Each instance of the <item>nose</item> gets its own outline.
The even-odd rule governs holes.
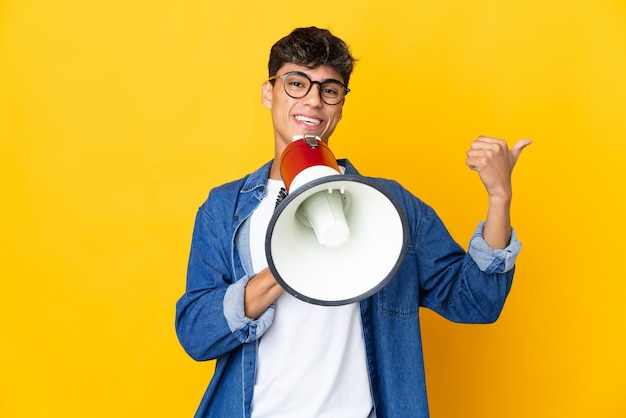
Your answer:
[[[321,96],[321,82],[313,81],[310,89],[308,93],[303,97],[304,101],[312,106],[321,106],[323,102],[322,103]]]

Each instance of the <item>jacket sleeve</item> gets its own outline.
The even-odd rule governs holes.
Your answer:
[[[470,241],[469,250],[469,254],[481,270],[488,273],[504,273],[509,271],[514,268],[516,259],[521,249],[521,245],[513,228],[511,239],[509,245],[503,249],[495,249],[489,246],[484,238],[483,233],[485,222],[481,221],[478,225]]]
[[[465,323],[490,323],[497,320],[502,310],[512,284],[514,267],[506,271],[495,269],[483,271],[469,253],[465,252],[452,238],[440,219],[430,207],[424,205],[423,214],[421,219],[417,246],[419,279],[420,283],[421,304],[454,322]],[[489,264],[496,264],[494,256]]]
[[[480,267],[471,254],[456,243],[439,217],[432,208],[397,184],[387,184],[401,202],[409,222],[409,247],[402,268],[402,287],[406,289],[417,287],[418,304],[436,312],[447,319],[458,323],[492,323],[499,317],[512,284],[515,257],[518,247],[495,251],[479,244],[484,243],[481,227],[475,232],[470,245],[471,251],[481,263]],[[515,254],[508,254],[509,249]]]
[[[216,219],[226,219],[225,215],[213,216],[211,209],[221,211],[225,209],[210,204],[211,196],[208,201],[200,207],[196,217],[192,239],[187,275],[186,291],[176,304],[176,313],[175,326],[178,338],[185,351],[194,359],[200,361],[214,359],[244,344],[258,339],[273,320],[274,306],[270,307],[256,320],[245,317],[243,303],[245,286],[251,277],[243,273],[242,277],[233,277],[232,246],[232,237],[231,226],[224,221],[218,223]]]

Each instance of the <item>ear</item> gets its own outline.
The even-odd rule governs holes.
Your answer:
[[[272,109],[273,87],[274,87],[270,82],[266,80],[262,85],[262,94],[261,101],[264,106],[269,109]]]

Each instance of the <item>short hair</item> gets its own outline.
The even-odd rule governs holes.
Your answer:
[[[295,28],[290,34],[282,38],[272,46],[268,65],[269,77],[274,76],[282,66],[288,63],[292,63],[313,69],[323,65],[329,66],[340,73],[347,87],[350,76],[356,61],[352,56],[346,43],[328,30],[315,27]]]

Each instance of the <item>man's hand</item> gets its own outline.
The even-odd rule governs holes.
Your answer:
[[[489,202],[488,211],[483,232],[484,239],[492,248],[503,249],[509,245],[511,235],[510,208],[512,193],[511,177],[513,169],[523,149],[533,142],[529,139],[521,139],[509,150],[508,145],[504,140],[481,136],[471,143],[470,149],[467,153],[466,164],[473,170],[477,171],[489,195]]]
[[[529,139],[520,139],[509,151],[507,143],[504,140],[490,137],[481,136],[471,143],[470,148],[467,152],[466,164],[473,170],[477,171],[490,197],[497,197],[507,199],[511,199],[512,195],[511,178],[512,171],[523,149],[533,142]]]

